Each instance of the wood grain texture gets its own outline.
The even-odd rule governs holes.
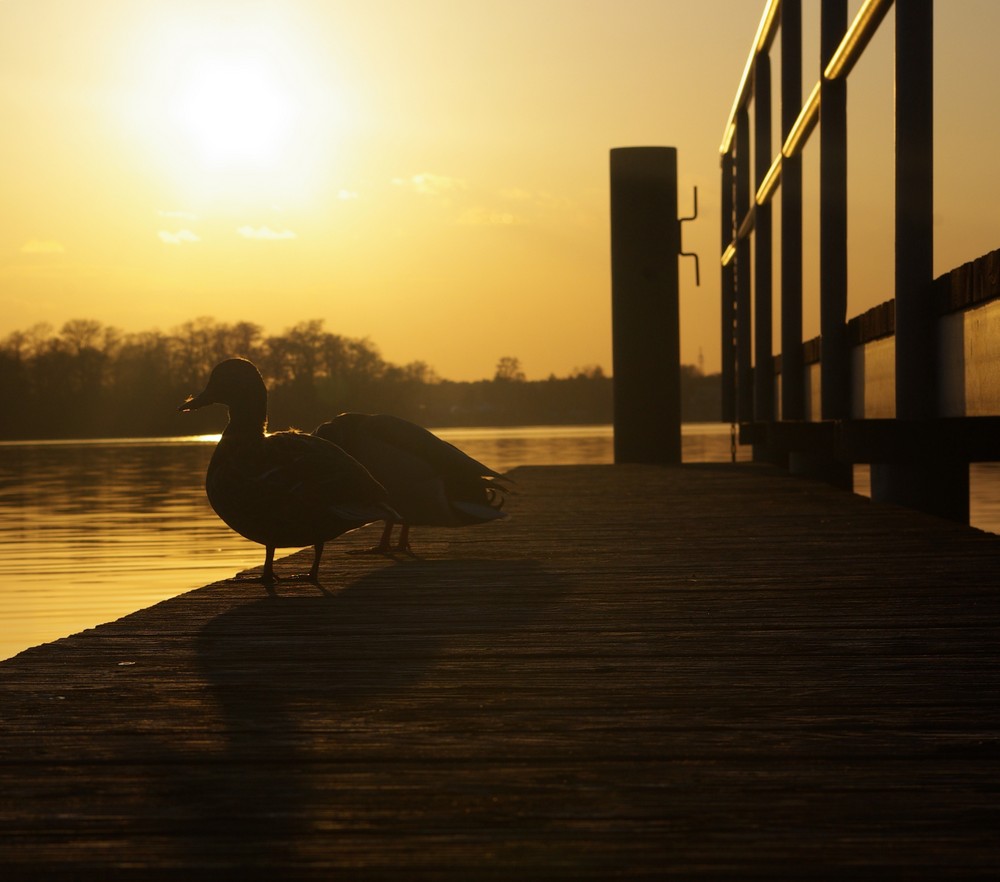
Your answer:
[[[420,560],[345,554],[371,544],[377,525],[329,546],[320,585],[280,582],[274,598],[252,583],[220,582],[0,664],[0,873],[4,879],[136,878],[553,879],[906,879],[993,878],[1000,860],[1000,538],[826,488],[758,465],[521,468],[505,521],[464,530],[418,529],[412,538]],[[309,550],[278,563],[278,573],[309,567]]]

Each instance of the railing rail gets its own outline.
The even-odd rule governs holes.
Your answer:
[[[756,208],[770,201],[780,183],[783,161],[801,153],[819,120],[823,80],[833,81],[846,80],[895,0],[866,0],[824,69],[822,78],[816,82],[768,169],[756,191],[752,208],[739,222],[736,237],[723,251],[722,264],[726,265],[735,257],[736,242],[750,234],[753,230]],[[767,0],[750,55],[747,61],[719,150],[722,155],[731,153],[736,130],[736,115],[745,108],[753,96],[753,73],[756,63],[765,56],[780,29],[780,10],[783,0]]]
[[[941,353],[941,332],[933,275],[933,0],[867,0],[849,23],[846,0],[821,0],[820,43],[821,75],[802,102],[802,0],[766,0],[719,147],[722,182],[721,254],[723,419],[741,424],[741,440],[754,443],[754,458],[772,459],[850,487],[852,462],[872,462],[873,498],[899,502],[959,520],[968,520],[968,458],[1000,457],[1000,417],[971,416],[940,412],[939,386],[946,372],[954,383],[955,368]],[[856,348],[847,330],[847,78],[891,9],[895,10],[895,194],[894,421],[866,420],[858,417]],[[802,152],[815,130],[820,137],[820,316],[818,409],[810,402],[802,337]],[[780,258],[781,262],[781,356],[772,352],[772,201],[781,194]],[[781,47],[781,147],[772,157],[770,52],[779,34]],[[949,438],[944,453],[903,439],[919,425],[928,437]],[[780,404],[776,399],[776,375],[780,375]],[[960,443],[962,431],[975,441]]]

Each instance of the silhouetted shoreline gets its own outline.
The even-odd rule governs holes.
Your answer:
[[[341,411],[386,412],[432,427],[602,424],[612,421],[613,381],[598,365],[577,368],[568,376],[528,381],[517,357],[501,356],[493,379],[455,381],[442,379],[422,360],[401,366],[385,361],[373,343],[324,331],[321,319],[302,322],[277,335],[265,336],[261,327],[244,321],[226,325],[207,318],[181,325],[169,334],[155,331],[128,334],[91,320],[71,320],[57,333],[45,325],[8,335],[0,344],[0,406],[10,417],[0,428],[1,440],[35,440],[134,437],[171,437],[220,431],[219,413],[177,414],[178,403],[201,387],[215,363],[233,354],[246,355],[259,365],[271,392],[271,429],[294,427],[308,431]],[[682,365],[682,418],[687,423],[719,420],[721,376]]]

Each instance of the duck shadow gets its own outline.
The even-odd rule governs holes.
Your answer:
[[[534,561],[474,560],[440,561],[411,557],[363,576],[340,589],[303,583],[295,594],[281,593],[291,582],[279,582],[277,592],[241,605],[211,620],[197,636],[195,645],[198,668],[226,716],[253,711],[250,699],[257,695],[270,714],[285,701],[282,696],[315,692],[336,705],[359,706],[380,694],[416,684],[435,663],[442,650],[457,639],[483,641],[517,629],[559,597],[558,580]]]
[[[350,813],[351,795],[345,769],[363,766],[389,786],[397,762],[420,762],[434,754],[436,742],[456,745],[450,715],[467,716],[482,698],[470,684],[483,681],[474,673],[467,679],[465,669],[482,669],[490,646],[513,638],[559,601],[562,590],[557,578],[535,561],[476,560],[412,560],[375,571],[334,592],[266,597],[238,606],[210,621],[196,638],[196,665],[214,703],[219,735],[198,774],[206,776],[199,789],[212,796],[199,808],[202,842],[207,835],[214,850],[228,841],[233,849],[250,844],[260,860],[282,862],[301,860],[303,848],[317,849],[315,817]]]

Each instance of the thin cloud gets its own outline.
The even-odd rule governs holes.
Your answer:
[[[462,179],[430,173],[420,173],[407,178],[393,178],[392,183],[397,186],[412,190],[421,195],[437,196],[467,189],[467,185]]]
[[[491,210],[479,207],[466,210],[458,219],[459,225],[472,226],[522,226],[528,224],[528,220],[511,212]]]
[[[191,212],[182,210],[157,210],[157,215],[162,218],[166,219],[194,221],[198,219],[197,215]]]
[[[237,231],[241,236],[248,239],[273,241],[297,239],[297,234],[290,229],[274,230],[267,226],[256,228],[249,225],[239,227]]]
[[[19,248],[20,253],[33,255],[48,254],[60,254],[65,253],[66,247],[59,242],[51,240],[43,240],[31,239]]]
[[[534,201],[536,197],[532,192],[521,188],[506,188],[499,190],[499,196],[504,199],[515,202],[525,202]]]
[[[201,241],[199,237],[193,232],[187,229],[184,229],[174,232],[164,230],[158,231],[157,235],[163,243],[170,245],[179,245],[187,243],[195,243]]]

